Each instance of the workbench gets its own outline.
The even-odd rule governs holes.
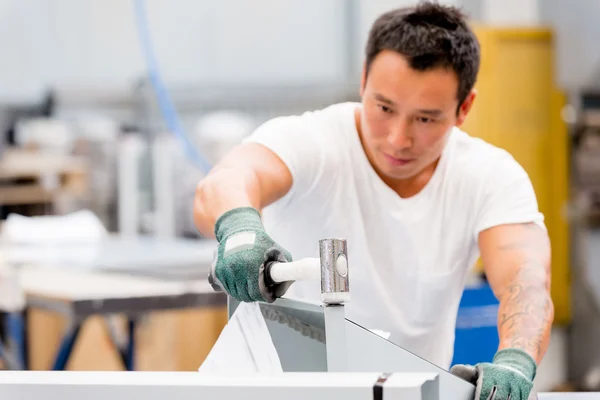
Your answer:
[[[146,238],[111,238],[102,245],[101,255],[93,265],[61,267],[56,265],[26,264],[17,267],[18,280],[25,297],[26,308],[23,314],[9,313],[9,325],[14,344],[18,347],[17,369],[27,369],[28,353],[25,328],[25,315],[36,310],[42,310],[59,315],[67,320],[67,327],[51,367],[55,370],[64,370],[83,325],[90,317],[116,315],[125,316],[127,320],[127,343],[123,346],[117,344],[117,340],[113,340],[118,350],[124,366],[128,370],[134,370],[135,338],[136,322],[145,314],[168,310],[180,310],[204,308],[224,308],[226,304],[226,295],[214,292],[206,280],[214,246],[212,242],[165,240]]]
[[[125,314],[128,321],[128,344],[126,349],[119,349],[126,369],[134,370],[135,328],[137,319],[147,313],[173,309],[180,310],[198,307],[213,307],[224,306],[226,301],[225,297],[213,292],[206,280],[184,281],[173,281],[114,273],[68,271],[39,267],[25,267],[19,273],[26,295],[27,309],[40,309],[58,313],[68,320],[68,326],[52,367],[55,370],[64,370],[82,326],[89,317],[96,315]]]

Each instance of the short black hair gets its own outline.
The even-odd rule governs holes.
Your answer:
[[[422,2],[415,6],[391,10],[378,17],[371,27],[366,46],[366,55],[365,66],[367,75],[374,59],[382,50],[390,50],[395,51],[407,58],[410,65],[413,69],[423,71],[439,67],[452,68],[457,75],[459,83],[457,96],[460,106],[474,87],[479,69],[480,61],[480,50],[479,43],[475,35],[468,25],[466,15],[458,8],[451,6],[446,6],[431,2]]]

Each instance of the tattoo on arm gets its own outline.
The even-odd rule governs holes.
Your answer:
[[[541,361],[549,342],[551,327],[554,315],[554,309],[550,294],[550,276],[549,269],[545,262],[549,248],[547,236],[537,234],[526,240],[516,241],[500,245],[499,249],[504,252],[513,252],[520,268],[501,296],[498,317],[498,326],[500,341],[500,348],[516,347],[528,352],[537,362]]]
[[[501,299],[498,318],[498,323],[501,342],[501,347],[517,347],[526,351],[537,360],[541,359],[549,338],[550,328],[553,317],[553,305],[547,289],[542,283],[547,279],[540,275],[540,265],[532,261],[528,265],[524,265],[518,275],[510,285]]]

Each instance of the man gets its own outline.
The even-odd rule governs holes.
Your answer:
[[[269,288],[263,281],[263,265],[267,259],[288,260],[318,256],[317,240],[329,237],[347,238],[352,301],[346,306],[348,316],[367,328],[391,332],[391,341],[446,369],[452,360],[456,314],[468,272],[481,255],[487,278],[500,303],[498,321],[500,345],[492,363],[453,367],[452,372],[477,384],[476,398],[524,400],[530,394],[536,369],[547,348],[553,316],[553,305],[549,294],[550,274],[549,240],[528,174],[508,153],[459,130],[475,99],[473,88],[479,68],[479,46],[463,15],[455,8],[423,2],[414,8],[393,10],[379,17],[370,30],[361,85],[361,103],[338,104],[301,115],[275,118],[259,127],[248,139],[222,160],[197,188],[194,215],[199,232],[219,240],[216,275],[230,296],[243,301],[271,301],[283,295],[319,301],[319,284],[299,282]],[[252,238],[245,249],[225,256],[223,251],[242,236]]]

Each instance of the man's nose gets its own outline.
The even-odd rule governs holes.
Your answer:
[[[404,122],[394,124],[388,135],[388,142],[395,148],[399,149],[408,148],[412,147],[413,143],[413,139],[409,133],[408,124]]]

